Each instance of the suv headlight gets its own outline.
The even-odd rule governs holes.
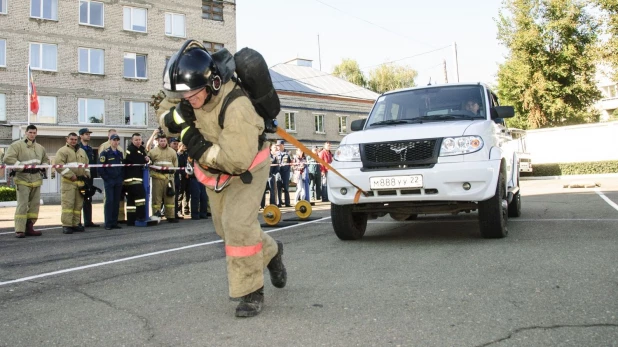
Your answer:
[[[338,161],[345,162],[356,161],[360,161],[360,145],[340,145],[335,152],[334,159]]]
[[[440,156],[449,156],[466,154],[475,152],[480,150],[483,146],[483,141],[481,137],[477,136],[463,136],[461,137],[448,137],[443,139],[440,150]]]

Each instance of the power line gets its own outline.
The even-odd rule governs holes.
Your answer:
[[[379,64],[367,66],[360,68],[362,70],[373,67],[379,66],[396,62],[420,56],[438,51],[448,48],[452,47],[453,46],[449,45],[437,49],[420,53],[410,56],[386,62]]]

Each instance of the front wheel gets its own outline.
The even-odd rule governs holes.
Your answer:
[[[501,170],[498,179],[495,195],[488,200],[479,202],[478,205],[480,228],[481,235],[485,238],[505,238],[508,234],[507,224],[508,216],[508,204],[506,195],[505,180],[505,175]]]
[[[335,233],[340,240],[357,240],[363,237],[366,230],[368,217],[367,213],[353,212],[351,205],[338,205],[331,203],[331,220]]]

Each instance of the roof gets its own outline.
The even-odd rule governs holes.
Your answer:
[[[278,64],[269,69],[274,86],[277,91],[288,91],[292,92],[333,96],[370,100],[375,100],[380,95],[365,88],[359,86],[327,73],[305,66],[300,66],[289,64]]]

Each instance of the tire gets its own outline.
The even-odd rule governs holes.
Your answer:
[[[415,220],[418,218],[418,214],[411,214],[406,220],[410,221]]]
[[[514,196],[513,194],[513,198],[511,202],[508,206],[508,217],[514,217],[512,218],[520,217],[521,215],[521,198],[519,190]]]
[[[498,179],[495,195],[489,199],[478,203],[479,220],[481,237],[486,238],[505,238],[508,234],[507,224],[508,216],[508,206],[503,206],[503,201],[506,202],[505,174],[501,169]]]
[[[360,239],[364,236],[366,229],[368,217],[367,213],[356,213],[352,212],[352,206],[348,205],[336,205],[331,203],[331,220],[335,233],[340,240],[356,240]]]

